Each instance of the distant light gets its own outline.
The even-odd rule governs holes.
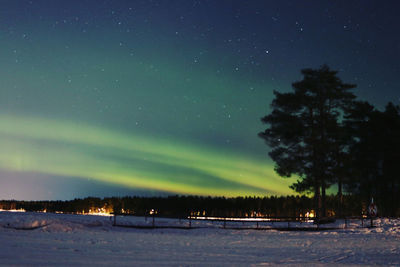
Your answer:
[[[307,218],[314,218],[315,216],[315,214],[313,210],[311,211],[306,213],[305,216]]]

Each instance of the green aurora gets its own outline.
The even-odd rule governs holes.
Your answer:
[[[238,69],[235,55],[212,49],[206,40],[192,41],[190,35],[172,35],[155,27],[150,27],[141,21],[123,23],[124,29],[107,20],[98,22],[102,27],[96,27],[91,23],[85,25],[85,15],[76,20],[75,16],[68,18],[66,23],[43,20],[34,25],[23,19],[17,21],[9,37],[2,40],[4,54],[0,63],[1,150],[0,173],[4,185],[0,194],[22,199],[31,189],[8,181],[19,175],[25,180],[32,176],[52,177],[55,184],[62,178],[98,182],[104,195],[108,195],[108,186],[157,193],[223,196],[246,196],[285,195],[293,192],[287,187],[291,181],[280,178],[274,173],[272,164],[267,157],[268,148],[256,137],[262,126],[259,119],[268,109],[267,100],[271,98],[273,88],[280,87],[272,80],[266,82],[243,68]],[[61,187],[53,190],[55,195],[42,194],[36,198],[62,197],[73,195],[64,193]],[[136,34],[127,34],[125,29],[134,29]],[[46,182],[38,180],[42,187],[47,187]],[[13,195],[12,190],[21,192]]]
[[[273,171],[271,167],[260,161],[234,154],[204,147],[196,146],[177,141],[161,139],[117,132],[80,123],[31,117],[7,116],[1,115],[0,120],[1,148],[0,155],[0,167],[9,171],[26,172],[35,172],[50,175],[88,178],[120,186],[163,191],[173,193],[218,196],[234,196],[249,195],[254,196],[277,195],[290,193],[288,187],[290,181],[283,182]]]

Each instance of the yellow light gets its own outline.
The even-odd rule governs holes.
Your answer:
[[[314,210],[310,210],[312,211],[306,213],[305,216],[307,218],[314,218],[315,216]]]

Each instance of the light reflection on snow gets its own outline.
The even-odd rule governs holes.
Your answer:
[[[219,220],[224,221],[222,220],[231,221],[271,221],[275,219],[267,218],[233,218],[215,217],[197,216],[188,216],[188,219],[201,220]]]
[[[8,210],[0,209],[0,212],[26,212],[26,210],[22,209],[10,209]]]
[[[225,221],[239,221],[258,222],[270,222],[282,221],[284,222],[291,218],[288,218],[242,218],[237,218],[231,217],[233,218],[227,217],[228,218],[222,217],[215,217],[197,216],[188,216],[188,219],[197,220],[206,220]],[[313,220],[306,217],[302,220],[305,222],[312,222]]]

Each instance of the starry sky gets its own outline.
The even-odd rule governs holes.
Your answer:
[[[294,180],[281,178],[274,173],[273,163],[268,157],[269,148],[256,135],[264,128],[259,119],[269,112],[274,90],[289,91],[293,82],[301,79],[300,70],[328,64],[345,82],[358,84],[354,92],[362,100],[367,100],[381,109],[389,101],[399,105],[400,45],[399,1],[298,1],[266,1],[150,0],[124,1],[78,0],[62,1],[40,0],[1,0],[0,5],[0,199],[22,199],[26,200],[59,199],[92,196],[158,195],[183,194],[222,196],[260,196],[293,194],[288,187]]]

